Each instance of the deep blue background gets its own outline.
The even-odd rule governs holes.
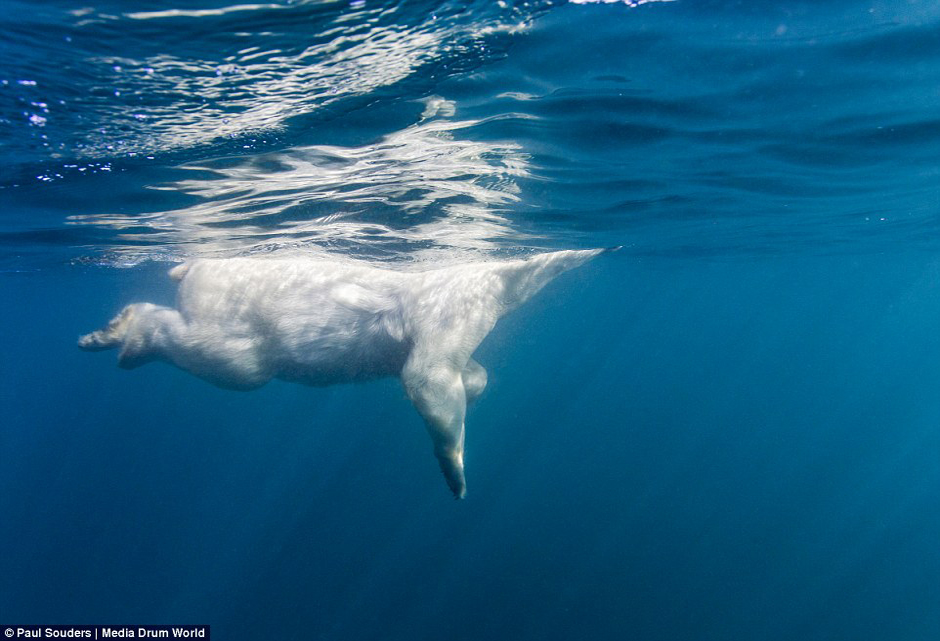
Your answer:
[[[454,2],[283,3],[284,8],[138,21],[121,15],[177,8],[160,0],[100,4],[86,15],[58,2],[0,1],[0,407],[0,623],[209,623],[216,639],[587,639],[940,639],[940,228],[938,210],[940,8],[933,2],[679,2],[648,5]],[[451,500],[419,418],[396,380],[318,390],[276,382],[250,394],[219,390],[163,363],[123,372],[111,353],[85,354],[74,343],[132,301],[173,302],[166,257],[243,248],[244,232],[278,245],[280,231],[334,211],[363,226],[348,250],[392,264],[433,243],[486,240],[502,256],[536,248],[625,246],[563,277],[499,325],[476,353],[491,381],[467,420],[467,499]],[[325,188],[315,164],[272,214],[280,164],[305,146],[332,146],[331,170],[422,126],[426,100],[436,95],[453,102],[437,122],[462,121],[439,139],[466,151],[466,176],[423,176],[453,156],[373,158],[377,170]],[[443,218],[455,202],[468,212],[452,237],[408,239],[406,232]],[[392,33],[409,36],[373,58],[349,49],[369,24],[379,44]],[[212,194],[222,178],[198,164],[246,169],[251,188]],[[258,129],[238,120],[250,108],[286,105],[290,114]],[[413,53],[408,73],[384,85],[392,53]],[[474,237],[480,211],[502,217],[501,235]],[[347,251],[314,235],[301,249]],[[341,37],[342,42],[306,59],[299,53]],[[279,89],[269,81],[299,73],[306,79]],[[403,232],[379,239],[369,224]],[[178,186],[188,179],[206,189],[195,195]],[[488,171],[512,161],[519,172]]]
[[[938,536],[940,338],[932,320],[940,316],[940,264],[928,257],[725,261],[640,260],[617,254],[567,276],[498,327],[478,353],[492,381],[468,418],[468,499],[449,499],[419,420],[395,381],[318,390],[276,383],[252,394],[217,390],[163,364],[122,372],[108,354],[87,355],[74,347],[74,337],[141,292],[158,301],[170,293],[157,269],[130,272],[83,268],[2,278],[4,300],[16,301],[4,318],[3,400],[0,595],[4,618],[39,622],[209,622],[218,638],[326,639],[373,638],[757,638],[930,639],[940,634]]]

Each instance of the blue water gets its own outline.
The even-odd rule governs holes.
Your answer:
[[[935,639],[940,637],[940,271],[940,5],[917,1],[758,2],[290,2],[250,5],[109,0],[87,7],[56,1],[1,0],[0,5],[0,289],[4,343],[0,362],[0,623],[208,623],[215,639]],[[343,255],[395,269],[417,269],[551,249],[624,246],[563,277],[496,327],[475,356],[489,371],[490,385],[467,416],[467,499],[454,502],[442,480],[423,427],[397,380],[317,389],[276,382],[250,394],[220,390],[163,363],[124,372],[109,354],[80,353],[74,341],[132,301],[173,302],[167,269],[184,258],[286,253]]]

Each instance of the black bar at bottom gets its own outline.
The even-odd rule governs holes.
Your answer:
[[[107,639],[171,639],[206,641],[210,641],[210,625],[92,625],[0,625],[0,641],[51,640],[71,640],[82,639],[95,641]]]

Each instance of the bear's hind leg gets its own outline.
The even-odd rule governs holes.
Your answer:
[[[136,308],[141,304],[132,304],[126,306],[121,312],[110,321],[106,327],[80,337],[78,343],[79,348],[90,351],[100,351],[114,348],[122,345],[130,324],[136,312]]]

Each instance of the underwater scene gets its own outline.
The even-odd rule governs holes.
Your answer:
[[[0,354],[0,626],[53,625],[206,625],[215,640],[929,640],[940,638],[940,6],[925,0],[744,1],[718,0],[285,0],[231,5],[230,0],[0,0]]]

